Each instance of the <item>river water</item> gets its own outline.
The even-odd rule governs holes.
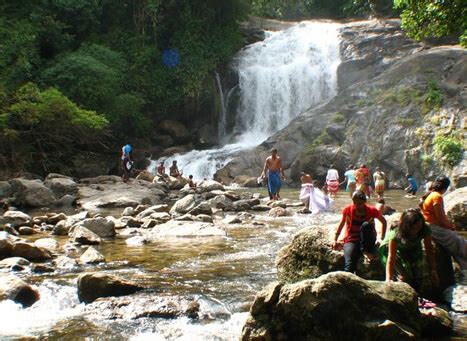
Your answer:
[[[108,240],[96,248],[105,256],[107,263],[103,265],[67,270],[41,275],[18,273],[23,278],[37,287],[42,298],[31,307],[24,309],[10,301],[0,302],[0,339],[90,339],[173,340],[238,340],[250,306],[256,293],[269,283],[276,280],[275,258],[279,249],[289,242],[295,233],[305,226],[325,224],[334,229],[339,221],[341,208],[350,201],[346,192],[340,192],[331,211],[314,216],[295,213],[291,217],[271,218],[264,214],[255,214],[254,218],[240,224],[224,225],[220,219],[215,222],[227,231],[226,237],[168,238],[139,247],[131,247],[126,244],[123,236]],[[94,316],[88,316],[84,309],[85,305],[78,302],[76,280],[79,274],[90,271],[104,271],[135,281],[149,288],[146,294],[179,299],[196,299],[200,304],[200,320],[191,320],[186,317],[171,319],[150,318],[110,320]],[[393,190],[386,193],[386,199],[389,205],[398,210],[416,205],[416,200],[404,198],[402,191]],[[298,190],[282,190],[282,196],[296,200],[298,196]],[[62,245],[67,241],[67,237],[58,237]]]

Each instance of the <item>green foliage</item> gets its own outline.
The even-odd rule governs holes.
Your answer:
[[[456,165],[461,161],[463,156],[464,148],[462,140],[455,136],[456,135],[450,134],[452,135],[444,136],[440,135],[435,137],[434,142],[434,156],[438,159],[440,163],[450,168],[454,167]]]
[[[3,159],[9,161],[5,168],[17,167],[17,169],[35,167],[39,164],[43,171],[54,169],[57,164],[64,162],[74,153],[75,149],[87,145],[91,145],[99,140],[99,134],[108,124],[107,120],[96,112],[82,109],[72,102],[57,89],[51,88],[41,91],[34,83],[26,83],[7,101],[11,103],[0,116],[0,142],[3,147]]]
[[[332,121],[332,122],[337,123],[341,123],[345,121],[345,115],[343,113],[339,112],[338,112],[333,116]]]
[[[434,108],[438,108],[442,105],[443,101],[443,95],[437,84],[434,80],[430,80],[427,87],[427,91],[425,97],[425,102],[430,106]]]
[[[396,121],[396,123],[404,127],[411,127],[415,125],[415,120],[412,118],[397,118]]]
[[[462,35],[464,35],[467,28],[467,7],[464,0],[421,0],[417,1],[407,0],[394,0],[394,7],[398,9],[402,9],[401,17],[402,23],[402,27],[410,37],[419,40],[434,38],[450,37],[454,36],[463,41]]]

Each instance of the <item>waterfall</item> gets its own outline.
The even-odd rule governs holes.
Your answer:
[[[221,81],[218,72],[215,72],[215,76],[216,82],[218,88],[220,100],[220,110],[219,117],[218,132],[218,136],[220,142],[225,134],[226,128],[226,110],[224,96]]]
[[[237,141],[250,145],[257,144],[284,127],[295,117],[318,102],[331,98],[336,94],[336,71],[340,62],[339,55],[338,25],[330,23],[303,22],[287,30],[276,32],[268,32],[265,40],[248,46],[235,57],[234,64],[239,76],[240,100],[234,133],[238,136]]]
[[[235,153],[258,145],[274,133],[286,127],[288,123],[302,112],[322,101],[332,98],[337,92],[336,70],[340,62],[338,31],[340,24],[310,21],[300,23],[286,30],[277,32],[267,32],[266,40],[247,46],[233,58],[232,66],[239,76],[238,88],[240,99],[236,114],[235,123],[230,139],[231,143],[217,149],[199,151],[195,150],[182,155],[177,154],[165,159],[167,166],[176,158],[185,175],[192,174],[196,180],[211,178],[215,172],[229,162]],[[220,142],[229,140],[226,124],[228,118],[226,110],[232,89],[228,92],[227,101],[220,87],[221,106],[219,125]],[[148,169],[154,172],[158,161],[152,161]],[[219,87],[221,83],[217,73],[216,80]]]

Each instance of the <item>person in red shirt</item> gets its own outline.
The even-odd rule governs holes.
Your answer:
[[[376,245],[377,234],[375,229],[374,218],[378,219],[382,224],[382,229],[380,239],[383,240],[385,236],[387,223],[385,219],[375,207],[367,205],[367,197],[363,191],[355,191],[352,197],[353,203],[345,207],[342,212],[342,218],[335,234],[335,238],[333,244],[333,248],[336,249],[338,245],[338,239],[344,226],[346,227],[345,231],[344,244],[345,271],[355,273],[358,262],[363,254],[370,258],[374,258],[377,252]]]

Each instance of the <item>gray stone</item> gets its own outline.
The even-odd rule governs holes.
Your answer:
[[[132,207],[126,207],[123,212],[122,215],[123,216],[133,216],[135,213],[135,209]]]
[[[463,187],[449,193],[444,197],[445,209],[447,216],[451,219],[456,223],[458,229],[465,230],[467,229],[467,187]]]
[[[0,278],[0,300],[6,300],[8,299],[20,304],[24,307],[28,307],[34,304],[38,300],[40,296],[38,292],[18,277],[13,275],[7,274],[3,274]]]
[[[419,339],[421,328],[416,293],[407,283],[397,282],[388,283],[377,281],[367,281],[351,273],[339,272],[333,272],[314,279],[286,285],[275,283],[258,293],[250,309],[250,317],[243,328],[242,340],[318,340],[322,339],[331,340],[339,340],[345,335],[360,340],[391,340],[395,338],[403,340]],[[258,333],[264,337],[258,337]]]
[[[114,222],[105,218],[101,217],[94,218],[89,218],[79,222],[77,224],[86,228],[94,233],[100,237],[112,237],[116,234],[115,230],[115,226]]]
[[[100,263],[105,262],[105,257],[93,247],[89,247],[80,257],[80,261],[81,263],[90,264]]]
[[[170,210],[171,215],[172,214],[176,213],[180,213],[182,214],[187,213],[196,206],[196,200],[194,195],[188,195],[183,198],[179,200],[174,204]]]
[[[52,254],[47,250],[43,248],[36,246],[36,245],[24,242],[16,242],[13,247],[12,256],[17,257],[21,257],[26,259],[30,261],[44,261],[48,260],[52,258]]]
[[[3,259],[11,256],[13,249],[13,245],[14,241],[10,234],[4,231],[0,231],[0,259]]]
[[[14,197],[12,202],[14,205],[30,207],[49,207],[55,205],[56,199],[52,191],[48,188],[44,186],[40,180],[27,180],[23,178],[15,178],[17,179],[10,180],[11,190],[14,194]]]
[[[31,263],[26,259],[21,257],[8,257],[10,258],[6,258],[1,261],[0,262],[0,268],[11,268],[16,266],[20,266],[25,267],[23,266],[27,266]]]
[[[73,231],[71,235],[71,241],[76,242],[80,244],[87,245],[95,245],[100,244],[102,240],[99,236],[83,226],[81,226],[77,225],[73,230]]]
[[[31,217],[28,215],[20,211],[15,211],[7,210],[0,218],[0,225],[5,224],[9,224],[13,227],[26,226],[32,226],[33,222]]]
[[[77,281],[78,295],[80,302],[90,303],[100,297],[121,296],[132,294],[143,289],[143,287],[133,282],[125,280],[109,274],[99,273],[87,273],[79,276]]]
[[[34,244],[39,247],[49,250],[52,254],[52,252],[57,252],[59,249],[59,244],[55,239],[51,238],[42,238],[35,240]]]
[[[205,192],[215,191],[216,190],[223,191],[225,190],[223,185],[220,183],[216,181],[212,180],[203,180],[198,184],[198,188],[202,189]]]
[[[226,232],[220,228],[211,223],[197,222],[193,222],[175,221],[173,220],[166,223],[158,225],[150,231],[149,237],[154,239],[164,237],[192,237],[199,236],[197,237],[206,236],[225,236]]]
[[[33,235],[35,232],[33,228],[26,226],[22,226],[18,228],[18,231],[20,235]]]
[[[70,178],[66,177],[57,177],[51,178],[47,177],[44,182],[45,186],[51,189],[56,198],[61,198],[66,195],[75,195],[78,190],[78,184]]]

